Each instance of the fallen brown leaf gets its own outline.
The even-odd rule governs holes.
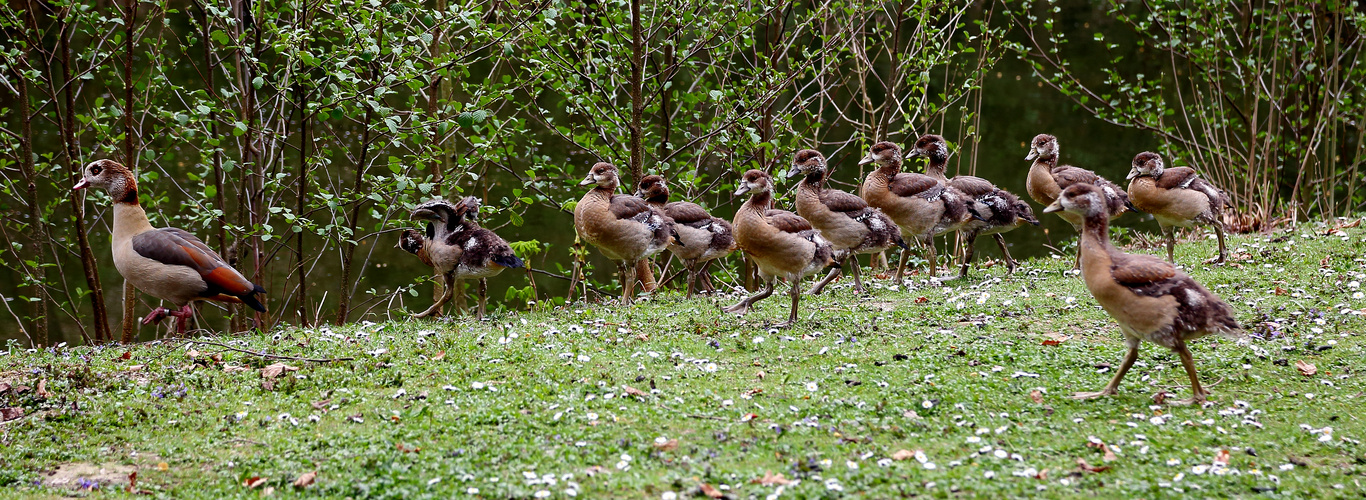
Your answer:
[[[721,498],[725,495],[723,493],[707,483],[701,483],[699,487],[703,494],[710,498]]]
[[[1278,286],[1274,289],[1274,294],[1280,296],[1282,296],[1287,295],[1288,291],[1283,288]]]
[[[662,443],[656,442],[651,445],[657,450],[665,452],[676,450],[680,442],[676,439],[670,439],[667,441]]]
[[[902,449],[893,453],[890,457],[894,460],[901,461],[910,459],[914,457],[915,453],[913,451]]]
[[[311,405],[314,409],[327,411],[324,409],[330,404],[331,400],[330,398],[319,401],[311,403]]]
[[[751,481],[751,483],[765,486],[784,485],[790,484],[792,481],[788,479],[782,474],[774,474],[770,471],[766,471],[763,477]]]
[[[623,391],[626,395],[631,396],[635,396],[639,397],[644,398],[648,397],[648,393],[630,386],[628,385],[623,385]]]
[[[51,394],[46,388],[46,379],[40,379],[37,385],[36,394],[39,398],[45,399],[49,398]]]
[[[155,465],[158,471],[164,471],[162,472],[169,470],[169,464],[166,462],[162,461]]]
[[[131,351],[125,351],[118,359],[122,360],[126,360],[131,359]]]
[[[131,372],[135,372],[142,371],[145,367],[145,365],[131,365],[126,368],[127,371]]]
[[[1216,455],[1214,462],[1215,465],[1224,466],[1228,466],[1230,459],[1230,452],[1222,448]]]
[[[223,373],[231,373],[251,371],[251,369],[243,366],[238,366],[232,365],[234,366],[223,366]]]
[[[1076,461],[1078,465],[1083,471],[1093,473],[1098,473],[1106,471],[1112,468],[1109,466],[1093,466],[1088,463],[1082,458],[1078,458]]]
[[[261,374],[263,378],[271,379],[276,378],[287,372],[299,371],[299,368],[287,365],[283,363],[274,363],[262,369]]]
[[[1166,399],[1172,395],[1165,391],[1160,391],[1153,395],[1154,404],[1159,405],[1163,405]]]
[[[446,352],[443,350],[431,358],[434,361],[439,361],[445,358]]]
[[[1315,365],[1311,363],[1307,362],[1303,360],[1298,360],[1300,361],[1296,361],[1295,366],[1300,373],[1305,376],[1312,376],[1317,373],[1317,369]]]
[[[200,354],[200,352],[192,349],[186,353],[186,357],[187,357],[192,360],[196,359]]]
[[[1054,340],[1046,340],[1041,343],[1041,345],[1046,346],[1055,346],[1059,345],[1063,342],[1062,341]]]
[[[313,484],[317,476],[317,471],[313,471],[302,474],[291,484],[296,488],[305,488]]]
[[[1041,391],[1036,389],[1030,392],[1029,396],[1032,401],[1037,404],[1043,404],[1043,397]]]
[[[266,479],[258,476],[254,476],[249,478],[244,481],[244,486],[249,488],[254,489],[266,483]]]
[[[8,408],[0,408],[0,422],[3,422],[17,419],[24,416],[24,409],[21,407],[12,407]]]

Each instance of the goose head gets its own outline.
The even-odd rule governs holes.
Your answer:
[[[641,178],[634,195],[648,201],[667,201],[670,193],[666,181],[662,176],[656,175],[648,175]]]
[[[876,162],[879,166],[883,166],[894,163],[899,163],[902,159],[902,152],[900,147],[892,142],[883,141],[875,144],[871,147],[869,153],[858,163],[862,165]]]
[[[1164,162],[1160,155],[1150,152],[1143,152],[1136,155],[1132,162],[1131,169],[1127,176],[1127,179],[1133,179],[1137,177],[1145,176],[1160,177],[1164,169]]]
[[[763,171],[752,169],[744,173],[741,180],[740,185],[735,193],[738,196],[748,193],[758,194],[771,192],[772,188],[771,176]]]
[[[1104,193],[1101,188],[1090,184],[1078,183],[1064,189],[1057,200],[1044,209],[1044,213],[1050,213],[1065,211],[1082,215],[1088,218],[1108,213],[1108,204]]]
[[[581,186],[586,186],[595,184],[600,187],[610,190],[615,190],[620,184],[617,167],[610,163],[600,162],[592,166],[586,178],[578,184]]]
[[[1024,160],[1029,161],[1033,161],[1037,159],[1056,159],[1059,149],[1057,138],[1048,134],[1040,134],[1031,140],[1029,144],[1030,151]]]
[[[951,153],[947,143],[942,136],[934,134],[927,134],[922,136],[916,141],[915,147],[909,152],[908,157],[924,157],[942,162],[947,160]]]
[[[793,178],[805,174],[809,174],[815,172],[824,172],[827,166],[826,159],[820,152],[810,149],[806,149],[797,152],[792,166],[785,176],[788,178]]]

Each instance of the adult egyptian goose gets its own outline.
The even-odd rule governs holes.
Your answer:
[[[759,275],[766,283],[765,289],[724,310],[731,313],[745,314],[754,303],[771,295],[777,278],[786,279],[791,285],[791,311],[787,321],[773,326],[788,327],[796,321],[801,291],[800,281],[804,277],[831,265],[845,256],[834,253],[830,243],[807,220],[791,212],[772,209],[772,178],[766,173],[753,169],[745,172],[735,196],[751,193],[751,197],[738,210],[734,219],[735,237],[741,249],[759,267]]]
[[[895,222],[880,210],[869,206],[862,198],[840,190],[824,188],[827,166],[826,158],[818,151],[808,149],[797,152],[792,167],[787,174],[788,178],[804,176],[797,189],[795,205],[797,214],[810,222],[831,245],[836,252],[845,253],[852,262],[852,272],[856,292],[861,293],[865,291],[861,281],[857,254],[868,254],[881,252],[895,245],[908,249]],[[839,267],[833,269],[812,288],[811,295],[819,294],[828,283],[841,272],[842,262]]]
[[[901,148],[892,142],[875,143],[859,164],[877,163],[878,167],[867,175],[859,194],[869,205],[880,209],[898,225],[903,236],[913,238],[925,248],[932,277],[937,269],[937,257],[933,241],[935,236],[960,229],[972,216],[968,208],[969,198],[954,188],[932,177],[921,174],[901,172],[903,158]],[[897,283],[901,283],[909,253],[903,251],[895,277]]]
[[[1144,151],[1134,158],[1128,177],[1130,181],[1128,193],[1132,202],[1138,209],[1153,215],[1166,237],[1168,261],[1174,263],[1175,228],[1207,225],[1215,230],[1219,244],[1218,255],[1205,263],[1223,263],[1227,256],[1223,219],[1224,209],[1231,204],[1231,200],[1226,193],[1198,176],[1194,169],[1186,167],[1164,168],[1163,160],[1159,154]]]
[[[964,224],[960,231],[963,238],[964,251],[959,276],[965,277],[974,258],[976,237],[983,235],[993,235],[1000,248],[1007,265],[1007,274],[1011,274],[1018,264],[1010,255],[1002,233],[1010,231],[1026,224],[1040,225],[1031,207],[1012,193],[999,188],[989,181],[976,176],[960,175],[950,179],[945,176],[946,164],[951,152],[945,140],[940,135],[928,134],[919,138],[909,156],[928,158],[925,174],[957,189],[971,199],[970,207],[975,217]]]
[[[574,210],[575,229],[581,238],[597,248],[603,255],[617,263],[622,285],[622,304],[630,304],[637,275],[637,264],[643,259],[654,255],[665,249],[670,242],[674,232],[672,220],[660,210],[651,206],[639,197],[614,193],[619,185],[618,170],[613,164],[603,162],[594,164],[580,186],[597,184],[578,203]]]
[[[132,172],[119,163],[107,159],[92,162],[83,168],[83,179],[72,188],[78,190],[93,186],[106,190],[113,200],[112,254],[115,266],[123,277],[138,290],[176,305],[178,309],[156,308],[142,320],[142,324],[153,324],[169,316],[175,317],[176,333],[185,334],[187,321],[194,315],[193,301],[208,300],[245,304],[258,312],[266,312],[266,308],[255,295],[266,293],[264,288],[249,281],[194,235],[179,228],[153,228],[139,200],[136,181]]]
[[[647,175],[640,180],[636,195],[672,219],[675,231],[683,245],[673,244],[668,245],[668,250],[683,262],[688,271],[686,295],[690,297],[694,294],[699,280],[706,281],[707,268],[713,260],[727,256],[736,249],[737,245],[730,222],[710,215],[705,209],[694,203],[683,201],[668,202],[670,192],[664,177],[657,175]]]
[[[399,246],[416,255],[446,278],[446,291],[437,303],[416,317],[425,317],[443,306],[451,297],[460,280],[479,279],[477,319],[483,319],[486,312],[487,292],[487,278],[500,274],[504,269],[525,267],[523,261],[516,256],[507,242],[488,229],[480,227],[476,221],[481,205],[480,199],[471,196],[463,199],[457,204],[439,199],[420,204],[413,211],[411,217],[428,221],[426,238],[412,230],[405,231]]]
[[[1103,188],[1087,183],[1077,183],[1061,191],[1059,199],[1045,208],[1044,213],[1066,211],[1084,218],[1080,247],[1083,278],[1088,289],[1106,312],[1118,323],[1126,338],[1128,353],[1112,380],[1102,391],[1076,393],[1073,398],[1085,399],[1114,394],[1125,374],[1137,358],[1141,341],[1147,341],[1173,350],[1178,354],[1192,385],[1193,398],[1176,403],[1203,402],[1208,393],[1201,387],[1187,342],[1211,334],[1235,334],[1241,330],[1228,304],[1172,265],[1152,256],[1126,254],[1111,244],[1108,235],[1108,221],[1114,205]]]
[[[1132,206],[1126,192],[1116,184],[1088,170],[1068,165],[1058,165],[1059,147],[1057,138],[1048,134],[1039,134],[1030,142],[1030,150],[1025,159],[1032,162],[1026,181],[1027,192],[1039,204],[1047,206],[1056,201],[1062,190],[1074,184],[1082,183],[1094,185],[1100,188],[1106,199],[1108,216],[1112,219],[1123,214]],[[1080,233],[1082,225],[1082,219],[1079,215],[1064,211],[1057,214],[1070,223]],[[1080,254],[1076,266],[1080,267]]]

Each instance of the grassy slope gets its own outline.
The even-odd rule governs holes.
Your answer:
[[[770,471],[801,481],[785,487],[781,497],[893,496],[1161,496],[1165,493],[1208,495],[1361,496],[1366,460],[1362,373],[1366,303],[1355,284],[1366,280],[1366,229],[1325,236],[1326,226],[1306,226],[1277,235],[1233,238],[1241,267],[1193,268],[1194,277],[1230,301],[1249,330],[1278,334],[1244,347],[1222,338],[1196,341],[1193,352],[1214,401],[1205,408],[1154,406],[1153,395],[1162,390],[1187,397],[1186,378],[1174,354],[1148,344],[1116,397],[1076,403],[1066,395],[1103,386],[1123,353],[1118,331],[1076,278],[1060,275],[1071,259],[1034,260],[1010,278],[997,267],[940,288],[920,281],[908,291],[877,290],[871,299],[857,300],[842,286],[803,303],[801,324],[778,333],[764,324],[786,317],[786,298],[776,294],[742,320],[718,312],[732,298],[683,301],[672,292],[627,309],[606,306],[499,317],[482,324],[413,321],[282,332],[278,335],[211,338],[248,349],[319,358],[353,356],[355,361],[321,364],[287,361],[300,368],[264,391],[259,369],[270,362],[212,346],[171,343],[34,352],[12,349],[0,358],[0,381],[33,386],[42,378],[51,397],[0,395],[0,406],[24,405],[32,416],[0,426],[0,495],[53,495],[62,491],[38,485],[59,465],[77,463],[139,467],[139,488],[176,498],[254,496],[271,486],[277,496],[450,497],[533,498],[543,489],[548,496],[651,498],[697,494],[701,482],[740,498],[764,498],[779,489],[750,482]],[[1212,241],[1180,245],[1177,260],[1191,264],[1214,253]],[[317,483],[304,491],[288,486],[301,473],[317,470]],[[902,449],[923,451],[925,460],[883,460]],[[1221,449],[1231,453],[1227,470],[1208,470]],[[1304,377],[1294,366],[1300,359],[1317,365],[1318,375]],[[1098,473],[1081,473],[1077,459],[1112,468]],[[1090,440],[1105,443],[1116,456],[1108,463]],[[676,438],[678,448],[663,452],[653,444]],[[242,483],[256,475],[267,481],[255,491]],[[225,374],[224,366],[248,366],[253,370]],[[651,394],[627,398],[627,385]],[[191,347],[201,352],[198,364],[186,356]],[[127,480],[100,488],[109,495]],[[204,359],[221,351],[222,363]]]

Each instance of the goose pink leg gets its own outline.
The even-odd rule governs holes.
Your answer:
[[[176,318],[176,332],[183,335],[186,331],[186,326],[189,318],[193,317],[193,310],[191,305],[187,304],[176,310],[174,310],[163,307],[157,307],[150,313],[141,320],[141,324],[148,325],[158,323],[167,316],[171,316]]]

